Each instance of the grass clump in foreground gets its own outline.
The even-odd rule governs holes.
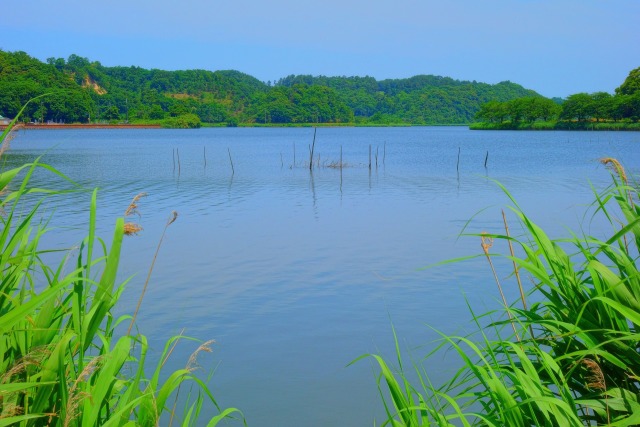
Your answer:
[[[385,359],[378,355],[365,355],[358,359],[373,357],[380,369],[379,388],[388,415],[384,425],[423,426],[479,425],[488,426],[571,426],[600,425],[623,426],[640,425],[640,275],[638,271],[638,258],[640,243],[640,213],[637,189],[629,185],[623,167],[614,159],[602,159],[602,163],[611,168],[614,185],[600,194],[595,194],[594,215],[603,215],[612,227],[611,236],[606,241],[585,235],[572,234],[568,239],[551,240],[518,206],[515,200],[505,191],[515,206],[512,210],[524,229],[525,236],[521,238],[510,237],[505,219],[505,235],[480,235],[483,251],[493,268],[492,257],[504,256],[514,263],[516,273],[511,276],[521,287],[520,276],[533,283],[532,291],[504,309],[502,321],[490,320],[496,313],[472,314],[478,332],[469,336],[443,336],[438,347],[410,371],[403,369],[401,351],[396,341],[398,370],[393,370]],[[425,366],[433,355],[445,350],[455,352],[464,361],[451,380],[440,386],[431,385]],[[495,255],[490,252],[492,240],[506,242],[511,249],[509,255]]]
[[[47,196],[61,192],[31,186],[31,178],[38,169],[68,181],[62,174],[49,166],[36,162],[0,172],[0,248],[0,396],[0,426],[113,426],[202,425],[215,426],[222,419],[239,412],[234,409],[220,409],[206,383],[197,376],[194,369],[185,361],[186,368],[164,373],[162,368],[181,336],[174,337],[168,342],[157,366],[153,369],[144,367],[148,348],[146,336],[140,334],[119,336],[115,330],[121,323],[132,320],[130,316],[115,318],[112,313],[125,284],[117,284],[116,279],[123,237],[128,228],[123,218],[117,218],[110,249],[96,235],[96,191],[90,201],[88,234],[73,257],[72,251],[67,252],[59,266],[48,265],[42,259],[47,251],[40,248],[39,242],[48,230],[38,217],[38,209]],[[181,421],[174,420],[179,392],[188,393],[185,404],[180,403]],[[204,423],[198,416],[210,405],[218,414]],[[8,148],[9,128],[0,137],[0,156]],[[197,351],[210,351],[207,343],[203,343]]]

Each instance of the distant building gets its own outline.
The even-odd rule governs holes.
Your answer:
[[[0,117],[0,125],[9,125],[11,121],[11,119],[4,117],[1,114]]]

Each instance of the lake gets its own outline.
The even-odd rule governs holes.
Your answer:
[[[45,203],[44,214],[54,213],[53,227],[43,245],[75,247],[85,235],[91,189],[98,187],[98,233],[108,241],[115,221],[138,192],[149,194],[139,202],[140,217],[131,218],[145,229],[138,235],[124,240],[121,280],[132,277],[116,314],[130,314],[134,310],[165,223],[174,209],[180,216],[167,230],[136,325],[149,338],[156,360],[168,337],[181,333],[206,340],[214,339],[213,353],[199,356],[205,371],[216,368],[210,384],[220,405],[241,408],[250,426],[369,426],[385,419],[376,384],[377,371],[369,359],[347,366],[355,357],[377,352],[394,361],[393,326],[408,357],[418,360],[436,346],[437,330],[460,335],[473,330],[467,300],[476,312],[500,308],[500,297],[485,258],[430,268],[423,268],[455,257],[482,254],[479,238],[459,233],[503,232],[501,210],[513,205],[496,183],[504,184],[527,214],[553,237],[567,236],[566,227],[605,238],[609,229],[602,220],[584,215],[593,199],[592,187],[601,190],[611,184],[609,172],[597,161],[602,157],[616,157],[632,175],[640,168],[639,132],[546,132],[472,131],[462,127],[410,127],[406,128],[319,128],[315,137],[313,172],[308,169],[309,148],[314,138],[313,128],[221,128],[190,130],[89,130],[21,131],[13,142],[5,167],[39,156],[88,190]],[[430,359],[426,368],[437,385],[459,366],[446,354]],[[183,368],[197,344],[184,341],[172,356],[170,369]],[[519,295],[507,264],[497,263],[509,301]],[[40,185],[65,185],[48,175],[37,175]],[[512,235],[522,235],[514,216],[508,214]],[[497,244],[494,253],[506,253],[508,249]],[[343,169],[332,167],[339,161],[342,152]]]

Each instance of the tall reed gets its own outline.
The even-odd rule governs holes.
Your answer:
[[[49,229],[39,218],[39,207],[47,197],[62,193],[53,189],[33,187],[32,178],[37,173],[46,173],[71,182],[68,178],[53,168],[38,161],[0,172],[0,188],[5,190],[0,201],[0,357],[0,426],[112,426],[131,425],[156,426],[169,419],[169,399],[174,398],[181,385],[188,384],[196,390],[192,398],[187,401],[180,425],[202,425],[199,415],[209,406],[218,414],[204,423],[212,427],[224,418],[242,415],[235,409],[220,409],[208,387],[191,367],[165,373],[160,362],[153,370],[144,364],[149,348],[145,335],[120,335],[115,330],[127,317],[114,317],[113,309],[122,293],[124,284],[116,281],[125,227],[124,217],[116,219],[110,248],[96,236],[97,191],[93,191],[88,201],[88,233],[77,252],[65,251],[62,261],[56,266],[43,261],[43,255],[51,250],[41,248],[40,242]],[[182,337],[175,337],[170,340],[161,359],[168,357],[170,345]],[[10,128],[0,136],[2,142],[8,139]],[[145,375],[151,369],[151,377]]]
[[[514,205],[511,209],[526,234],[519,238],[510,237],[509,233],[477,236],[506,242],[518,248],[507,255],[486,254],[487,258],[502,256],[513,262],[519,275],[527,276],[533,285],[526,298],[531,302],[526,306],[524,296],[501,310],[507,315],[498,321],[489,320],[498,313],[473,314],[476,332],[468,336],[443,336],[438,347],[421,363],[413,365],[413,373],[402,366],[402,351],[396,341],[397,367],[378,355],[365,355],[358,359],[371,357],[380,369],[379,386],[388,417],[383,425],[428,426],[472,425],[505,426],[569,426],[606,425],[627,426],[640,424],[640,278],[638,270],[640,239],[640,210],[637,206],[638,189],[630,184],[620,163],[605,159],[604,163],[613,167],[612,186],[601,192],[594,191],[593,215],[602,215],[611,227],[610,237],[605,240],[573,232],[568,238],[552,239],[524,213],[507,190],[502,187]],[[430,383],[427,369],[429,358],[442,351],[455,351],[463,363],[448,382],[438,385]]]

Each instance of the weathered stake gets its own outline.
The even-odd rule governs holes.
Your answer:
[[[311,171],[313,167],[313,159],[315,143],[317,129],[318,128],[314,127],[314,133],[313,142],[310,151],[310,158],[309,167]]]
[[[384,142],[383,151],[383,165],[387,166],[386,165],[386,141]]]
[[[180,159],[179,154],[179,150],[180,149],[176,148],[176,153],[178,164],[178,175],[180,175],[181,169]]]
[[[232,174],[233,176],[235,172],[233,163],[230,151],[230,149],[228,146],[228,153],[231,166],[232,170]]]
[[[342,146],[341,144],[340,151],[340,190],[342,194],[343,173],[343,159]]]

